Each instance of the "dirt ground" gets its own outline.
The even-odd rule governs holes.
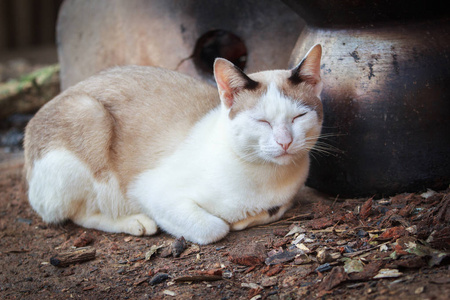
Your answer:
[[[450,250],[450,190],[415,194],[403,194],[383,199],[344,199],[326,196],[306,187],[297,197],[297,205],[278,222],[233,233],[215,244],[203,246],[183,242],[163,233],[148,237],[137,237],[83,229],[69,222],[58,226],[51,226],[44,223],[28,204],[22,177],[23,155],[19,142],[23,135],[21,131],[29,116],[16,116],[13,121],[0,123],[0,267],[0,299],[256,299],[450,299],[450,270],[448,254]],[[31,56],[20,54],[28,60],[11,60],[8,56],[0,55],[9,62],[0,64],[0,81],[16,77],[29,71],[30,62],[37,63],[48,57],[44,64],[56,62],[54,48],[30,51]]]
[[[23,153],[0,153],[0,299],[272,299],[448,299],[450,292],[449,241],[450,191],[422,194],[404,194],[384,199],[343,199],[327,197],[307,188],[298,196],[298,204],[279,221],[272,224],[231,233],[224,239],[214,244],[203,246],[183,242],[163,233],[148,237],[137,237],[83,229],[71,223],[55,226],[46,225],[28,204],[22,178]],[[95,252],[95,259],[62,267],[51,265],[66,252],[76,252],[75,244],[85,251]],[[181,250],[181,256],[174,257],[175,249]]]

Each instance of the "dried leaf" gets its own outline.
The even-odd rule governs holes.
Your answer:
[[[195,244],[193,244],[193,245],[184,251],[180,256],[181,257],[185,257],[195,253],[199,253],[200,252],[200,248],[199,245]]]
[[[426,199],[436,194],[436,192],[430,189],[427,189],[427,192],[422,193],[420,196],[424,198],[425,199]]]
[[[363,220],[367,219],[370,215],[372,212],[373,198],[370,198],[362,205],[361,210],[359,214],[360,218]]]
[[[333,220],[327,217],[324,217],[320,218],[314,219],[308,222],[308,226],[316,230],[317,230],[329,227],[333,225]]]
[[[90,244],[94,241],[94,237],[90,233],[84,232],[74,241],[73,245],[78,248],[80,247],[84,247]]]
[[[157,251],[159,249],[165,246],[164,244],[162,245],[153,245],[149,248],[151,249],[145,253],[145,260],[150,260],[150,259]]]
[[[300,227],[295,225],[285,236],[285,237],[296,234],[297,233],[305,233],[306,231],[307,230],[302,227]]]
[[[295,238],[296,239],[292,241],[292,244],[295,245],[301,242],[305,239],[306,235],[303,233],[304,234],[300,234]]]
[[[283,266],[280,264],[278,265],[276,265],[268,270],[266,273],[267,276],[273,276],[279,273],[283,270]]]
[[[404,274],[395,269],[380,269],[378,273],[378,274],[373,277],[374,279],[387,278],[394,278],[402,276]]]
[[[302,243],[294,245],[299,249],[303,251],[305,253],[309,253],[312,251],[309,248]]]
[[[229,260],[234,263],[242,265],[251,266],[258,265],[263,263],[266,257],[266,253],[265,246],[260,243],[256,243],[248,245],[243,249],[236,249],[230,253]]]
[[[348,279],[348,277],[343,267],[339,266],[338,267],[334,267],[331,271],[323,280],[319,287],[320,290],[324,290],[327,291],[331,290],[338,285]]]
[[[209,275],[222,276],[223,272],[222,269],[209,269],[211,270],[198,271],[198,274],[203,275]]]
[[[267,265],[274,265],[284,263],[293,260],[297,255],[304,254],[304,252],[297,248],[295,248],[291,250],[285,250],[267,258],[265,261],[266,266]]]
[[[380,235],[379,234],[378,240],[388,240],[397,239],[404,236],[409,234],[403,226],[396,226],[398,227],[393,227],[388,229]]]
[[[352,273],[363,272],[364,270],[364,264],[361,260],[357,259],[351,259],[345,258],[344,269],[347,274]]]
[[[175,292],[168,290],[164,290],[163,293],[164,295],[173,296],[173,297],[177,295]]]
[[[255,283],[241,283],[241,287],[243,287],[253,289],[262,289],[262,286],[259,285]]]
[[[265,287],[270,287],[278,284],[278,280],[276,276],[272,276],[270,277],[266,277],[262,278],[261,283],[262,286]]]
[[[378,272],[382,267],[384,262],[380,261],[373,261],[366,265],[365,266],[363,271],[362,272],[358,272],[350,273],[348,275],[350,280],[368,280],[373,278]]]
[[[188,275],[184,276],[181,276],[173,279],[174,281],[179,282],[188,282],[207,281],[213,281],[222,280],[223,278],[222,276],[214,275]]]

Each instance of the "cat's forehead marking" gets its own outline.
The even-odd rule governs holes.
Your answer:
[[[261,98],[261,100],[258,104],[255,109],[255,113],[261,115],[261,117],[268,119],[275,123],[280,122],[284,122],[287,120],[292,118],[301,113],[303,113],[308,110],[314,110],[308,105],[303,101],[297,99],[293,99],[283,93],[277,85],[273,81],[268,87],[266,92]]]
[[[284,70],[277,70],[273,71],[264,71],[247,75],[252,79],[259,84],[252,87],[244,89],[239,95],[232,107],[229,114],[229,119],[234,119],[236,115],[240,112],[254,108],[260,101],[262,96],[267,93],[268,87],[270,83],[274,82],[278,84],[286,80],[286,79],[290,73]]]
[[[320,121],[322,121],[323,117],[323,108],[321,100],[312,93],[313,87],[303,82],[298,84],[294,84],[290,81],[286,80],[288,81],[283,82],[280,88],[281,93],[292,100],[299,102],[304,105],[308,107],[316,112]]]
[[[236,98],[234,103],[229,113],[229,118],[234,119],[236,115],[240,112],[251,109],[256,106],[262,96],[266,92],[267,87],[259,83],[258,87],[251,89],[246,89],[239,93],[238,97]]]
[[[323,110],[322,103],[320,99],[314,95],[313,91],[313,87],[305,82],[299,81],[294,81],[290,80],[292,75],[292,71],[288,70],[277,70],[273,71],[266,71],[258,73],[252,74],[254,79],[258,81],[260,80],[265,82],[267,87],[271,85],[271,84],[275,84],[280,93],[287,98],[302,105],[306,106],[313,110],[315,110],[320,120],[322,120],[323,116]]]
[[[274,70],[272,71],[265,71],[248,75],[251,79],[259,83],[256,87],[242,91],[230,111],[229,116],[231,120],[240,112],[251,109],[258,105],[263,98],[266,100],[288,100],[290,102],[282,101],[278,103],[286,105],[288,102],[297,106],[306,106],[316,111],[320,121],[323,117],[322,104],[320,99],[314,96],[313,96],[311,87],[305,83],[294,84],[288,79],[292,75],[290,70]],[[277,101],[271,103],[271,104],[277,104]]]

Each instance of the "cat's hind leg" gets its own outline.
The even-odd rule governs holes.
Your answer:
[[[244,219],[231,224],[230,227],[232,231],[238,231],[250,227],[270,223],[280,219],[283,214],[293,205],[290,202],[286,204],[281,206],[274,206],[267,210],[263,210],[263,211],[255,215],[251,215]]]
[[[49,152],[40,159],[35,161],[30,175],[28,195],[31,206],[47,223],[60,223],[68,219],[81,226],[109,232],[123,232],[138,236],[154,234],[157,230],[155,222],[146,215],[126,210],[130,206],[124,198],[117,182],[112,175],[99,181],[94,178],[90,169],[70,151],[63,149],[57,149]]]
[[[73,153],[64,149],[57,149],[49,152],[40,159],[35,161],[31,172],[29,175],[28,190],[28,195],[29,201],[34,210],[48,223],[59,223],[68,219],[79,210],[85,208],[85,199],[92,198],[93,194],[91,175],[89,169],[80,162]]]

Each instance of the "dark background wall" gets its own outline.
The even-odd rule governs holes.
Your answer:
[[[0,0],[0,51],[9,51],[17,49],[27,48],[45,45],[55,45],[55,26],[59,8],[63,0]]]

